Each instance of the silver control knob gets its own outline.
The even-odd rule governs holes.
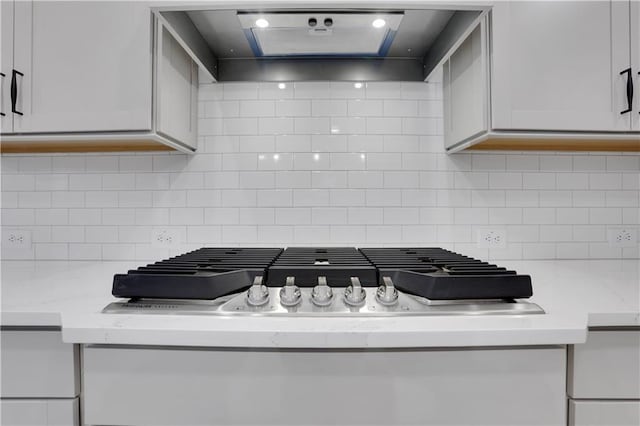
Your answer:
[[[318,285],[313,288],[311,297],[312,303],[318,306],[322,307],[330,305],[333,299],[333,292],[331,288],[327,284],[326,276],[319,276],[318,279]]]
[[[283,306],[288,307],[295,306],[300,303],[301,299],[301,292],[299,287],[295,285],[295,277],[287,277],[285,287],[281,288],[279,293],[280,297],[280,302]]]
[[[376,293],[376,297],[377,301],[383,305],[388,306],[394,305],[398,299],[398,293],[390,277],[383,277],[383,285],[379,286]]]
[[[351,285],[345,289],[344,298],[344,302],[349,305],[354,306],[358,306],[364,303],[366,296],[366,292],[362,287],[358,277],[351,277]]]
[[[266,304],[269,300],[269,292],[267,287],[262,284],[262,276],[255,276],[253,284],[248,290],[246,299],[248,304],[252,306],[261,306]]]

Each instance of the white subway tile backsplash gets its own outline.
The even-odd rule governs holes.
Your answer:
[[[277,111],[276,106],[280,103],[268,100],[244,100],[239,102],[239,106],[238,115],[242,117],[270,117],[276,115],[276,111]],[[285,101],[279,101],[282,102],[287,102]],[[278,115],[284,115],[282,114],[277,114]]]
[[[118,226],[86,226],[85,229],[85,241],[92,243],[117,243],[119,239]]]
[[[622,189],[622,175],[618,173],[593,173],[589,175],[589,188],[593,190],[617,190]]]
[[[290,207],[294,204],[294,200],[295,190],[287,189],[276,189],[272,190],[261,190],[257,191],[257,206],[264,207]]]
[[[348,150],[347,139],[347,135],[312,135],[311,140],[312,142],[311,147],[311,151],[316,152],[345,152]]]
[[[619,208],[589,208],[589,224],[598,224],[602,225],[611,224],[622,224],[622,210]]]
[[[366,192],[361,189],[330,189],[330,205],[337,206],[361,206],[365,204],[366,196]]]
[[[539,202],[541,207],[572,207],[572,193],[569,191],[539,191]]]
[[[3,226],[26,225],[36,225],[35,210],[33,209],[3,208],[1,217]]]
[[[67,225],[69,222],[69,214],[67,209],[62,209],[47,208],[43,209],[35,209],[35,225]]]
[[[109,208],[105,209],[102,209],[102,224],[107,225],[131,225],[135,224],[135,210],[131,208],[124,208],[114,209]]]
[[[23,157],[19,158],[18,168],[18,172],[23,173],[50,173],[52,170],[52,157],[36,156],[34,157]]]
[[[330,117],[330,134],[363,134],[367,133],[367,118],[357,117]]]
[[[2,191],[33,191],[35,188],[35,184],[36,180],[34,175],[27,175],[12,174],[8,175],[2,175]]]
[[[197,208],[190,207],[186,208],[169,208],[169,225],[204,225],[204,210],[201,208]]]
[[[321,207],[311,208],[312,224],[317,225],[331,225],[335,224],[339,225],[343,224],[347,224],[347,208],[327,207],[325,208]]]
[[[556,208],[556,223],[561,224],[589,224],[589,209],[585,208]]]
[[[540,158],[540,171],[571,171],[572,169],[573,160],[572,156],[568,155],[541,155]]]
[[[311,208],[275,208],[275,223],[278,225],[286,225],[290,226],[297,225],[307,225],[311,224]]]
[[[506,155],[506,169],[510,171],[536,171],[540,169],[539,156],[530,153],[525,155],[514,154]]]
[[[402,119],[394,117],[387,117],[383,118],[379,117],[369,117],[365,119],[366,121],[366,134],[391,135],[396,135],[402,133]]]
[[[618,171],[633,172],[640,173],[640,157],[636,156],[608,156],[606,159],[606,171]]]
[[[275,103],[275,115],[279,117],[307,117],[311,116],[311,109],[312,105],[310,100],[280,100]]]
[[[366,205],[375,207],[388,206],[397,206],[401,205],[402,194],[402,190],[392,189],[366,189]]]
[[[329,206],[329,191],[326,189],[293,189],[293,206],[300,207]]]
[[[573,161],[573,171],[583,171],[587,172],[598,171],[604,171],[606,166],[606,156],[601,156],[582,155],[578,156],[574,156]]]
[[[278,171],[275,176],[276,180],[276,188],[280,189],[307,188],[311,187],[311,171]]]
[[[98,191],[86,191],[85,194],[85,207],[92,208],[118,207],[118,192]]]
[[[51,192],[19,192],[18,195],[18,208],[48,208],[52,207],[51,196]]]
[[[619,226],[640,227],[640,156],[625,153],[469,152],[447,155],[444,151],[442,89],[438,78],[429,82],[364,82],[362,86],[347,82],[221,83],[200,85],[198,154],[191,156],[175,153],[143,153],[2,155],[2,223],[5,228],[31,230],[34,249],[17,258],[36,259],[111,260],[163,258],[205,245],[396,245],[436,245],[486,259],[639,258],[640,248],[613,248],[607,241],[607,228]],[[505,249],[479,249],[475,241],[478,228],[505,229],[508,241]],[[181,246],[171,249],[152,247],[152,229],[171,226],[180,232]]]
[[[382,100],[369,100],[359,99],[357,100],[349,100],[347,104],[347,113],[346,115],[354,117],[383,116],[383,111],[384,105]]]
[[[224,100],[256,99],[258,98],[258,83],[227,83],[223,85],[223,96]]]
[[[52,156],[52,171],[55,173],[80,173],[85,172],[86,158],[85,156]]]
[[[347,116],[347,100],[325,99],[320,99],[311,101],[311,111],[307,110],[306,116],[320,117],[324,117]],[[296,102],[302,102],[301,100]]]
[[[261,135],[266,135],[289,134],[294,133],[294,118],[280,117],[262,117],[258,119],[258,128],[257,132],[249,127],[245,129],[242,133],[236,133],[239,134],[254,134],[258,133]]]
[[[347,187],[347,171],[311,171],[312,187],[315,188],[343,188]]]
[[[269,99],[273,100],[286,99],[290,99],[294,97],[294,83],[285,83],[265,82],[258,84],[258,99]],[[223,86],[222,84],[218,84],[218,86]]]

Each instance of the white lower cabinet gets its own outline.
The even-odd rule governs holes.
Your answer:
[[[83,422],[92,425],[300,425],[510,425],[566,425],[566,349],[561,347],[370,350],[267,350],[102,346],[83,347]]]
[[[601,329],[589,331],[586,344],[571,346],[568,353],[568,383],[569,409],[569,426],[640,426],[640,329]]]
[[[0,400],[1,419],[0,423],[4,426],[66,426],[79,425],[79,407],[78,398],[72,399],[20,399]]]
[[[604,400],[600,401],[575,401],[571,400],[569,406],[569,424],[576,426],[636,426],[640,425],[640,401],[608,401]]]
[[[63,343],[60,330],[26,328],[12,329],[5,329],[0,330],[1,344],[1,381],[0,396],[1,422],[2,426],[19,425],[39,426],[58,425],[70,426],[79,425],[79,403],[78,398],[80,394],[79,346]]]

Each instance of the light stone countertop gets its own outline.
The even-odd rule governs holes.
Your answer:
[[[640,327],[640,260],[560,260],[555,261],[494,261],[498,264],[532,276],[534,295],[530,300],[545,309],[546,315],[512,316],[462,316],[371,318],[314,318],[248,317],[100,314],[101,309],[116,299],[110,295],[113,275],[141,265],[146,262],[24,261],[2,261],[1,308],[1,326],[61,327],[64,341],[73,343],[229,347],[320,348],[382,348],[541,345],[583,343],[586,338],[587,327]]]

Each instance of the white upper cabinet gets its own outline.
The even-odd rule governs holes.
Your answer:
[[[14,69],[24,75],[18,75],[18,110],[24,114],[14,116],[14,133],[43,132],[76,132],[151,130],[152,60],[151,13],[147,4],[132,2],[69,2],[19,1],[15,3],[14,48]]]
[[[13,56],[13,11],[14,3],[11,1],[0,1],[0,43],[1,41],[0,62],[0,132],[8,132],[12,130],[13,124],[13,115],[11,112],[11,100],[10,89],[12,68]]]
[[[632,125],[634,131],[640,131],[640,1],[632,1],[631,4],[631,48],[633,76],[635,84],[634,86],[635,90],[635,106],[634,111],[637,112],[632,114]]]
[[[445,105],[445,144],[449,153],[472,147],[476,149],[499,149],[640,151],[640,46],[640,2],[633,0],[599,0],[595,1],[515,1],[495,2],[484,23],[452,52],[445,63],[443,84]],[[487,44],[479,43],[478,34],[482,33],[483,24],[487,27]]]
[[[486,102],[488,96],[487,31],[487,21],[486,16],[443,65],[444,115],[444,125],[447,145],[473,136],[487,130],[488,124],[488,106]]]
[[[629,1],[607,1],[498,2],[492,12],[493,23],[492,32],[493,60],[492,79],[492,128],[499,129],[553,130],[564,131],[630,131],[631,113],[621,114],[627,107],[626,85],[627,75],[619,75],[630,67]]]
[[[158,119],[158,132],[164,135],[190,144],[195,147],[197,138],[197,103],[198,81],[198,68],[196,64],[160,21],[157,27],[157,60],[156,71],[157,75]]]
[[[150,9],[150,3],[135,1],[20,1],[2,0],[2,9],[2,92],[2,152],[31,152],[176,149],[192,153],[196,147],[197,91],[197,67],[191,58],[177,42],[163,43],[155,38],[156,28],[161,25]]]

